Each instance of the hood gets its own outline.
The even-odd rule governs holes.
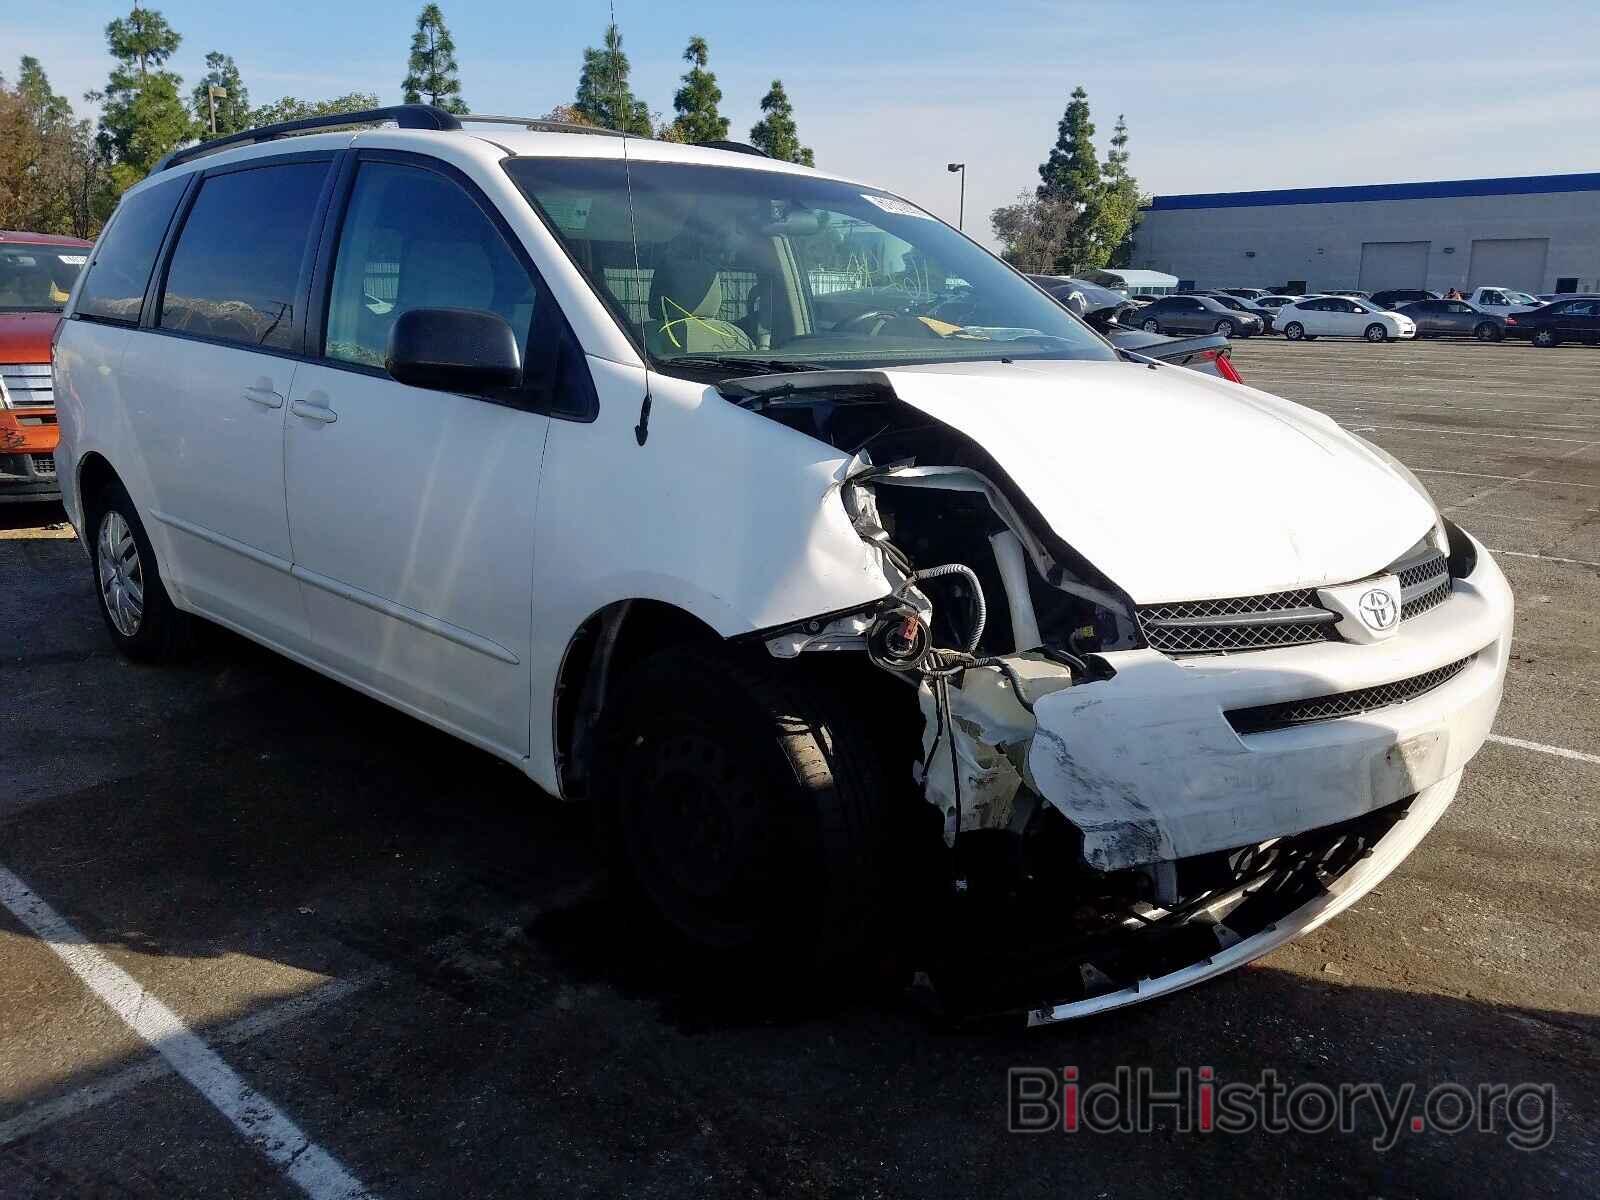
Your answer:
[[[1114,362],[1037,361],[893,368],[882,371],[900,399],[975,440],[996,460],[1059,536],[1142,604],[1247,595],[1348,582],[1379,572],[1416,543],[1437,520],[1433,503],[1368,447],[1322,415],[1248,387],[1177,368]]]
[[[51,337],[61,317],[60,313],[47,312],[43,313],[0,313],[0,363],[47,363],[51,361]]]

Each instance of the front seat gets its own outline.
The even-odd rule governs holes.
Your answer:
[[[656,267],[652,275],[645,326],[646,344],[652,352],[668,357],[685,354],[711,354],[753,350],[755,345],[749,335],[736,325],[721,318],[723,296],[721,275],[716,266],[701,259],[669,259]]]

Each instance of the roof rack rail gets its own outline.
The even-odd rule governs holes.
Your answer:
[[[695,144],[701,147],[765,157],[771,157],[768,153],[751,144],[728,140],[712,140]]]
[[[620,137],[626,136],[622,132],[611,128],[592,125],[539,118],[483,114],[461,114],[458,119],[463,122],[474,122],[515,125],[531,131],[572,133]]]
[[[157,162],[151,173],[158,173],[168,168],[236,146],[255,144],[312,130],[393,120],[401,129],[459,130],[461,125],[457,116],[433,105],[403,104],[373,109],[320,115],[260,127],[213,139],[172,151]]]

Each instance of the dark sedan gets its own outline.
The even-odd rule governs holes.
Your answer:
[[[1273,311],[1261,305],[1251,298],[1240,297],[1226,291],[1211,291],[1199,294],[1206,295],[1233,310],[1257,317],[1262,322],[1262,332],[1270,332],[1273,327],[1272,321]]]
[[[1533,310],[1509,314],[1504,318],[1507,336],[1529,340],[1536,346],[1552,347],[1564,342],[1600,342],[1600,299],[1575,299],[1555,302]]]
[[[1506,317],[1477,307],[1465,301],[1446,299],[1429,299],[1401,305],[1397,310],[1415,321],[1418,338],[1448,336],[1473,337],[1486,342],[1500,341],[1507,335]]]
[[[1440,299],[1438,293],[1422,289],[1391,289],[1375,292],[1370,301],[1380,308],[1391,311],[1399,311],[1399,306],[1414,302],[1435,300]]]
[[[1263,332],[1265,327],[1261,318],[1253,314],[1232,309],[1214,297],[1198,295],[1165,296],[1141,309],[1127,320],[1134,320],[1144,331],[1159,333],[1216,333],[1231,337],[1236,336],[1246,337]]]

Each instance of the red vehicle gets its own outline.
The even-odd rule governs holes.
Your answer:
[[[56,500],[60,497],[54,458],[58,435],[50,366],[52,337],[73,284],[93,245],[77,238],[0,230],[0,502]]]

